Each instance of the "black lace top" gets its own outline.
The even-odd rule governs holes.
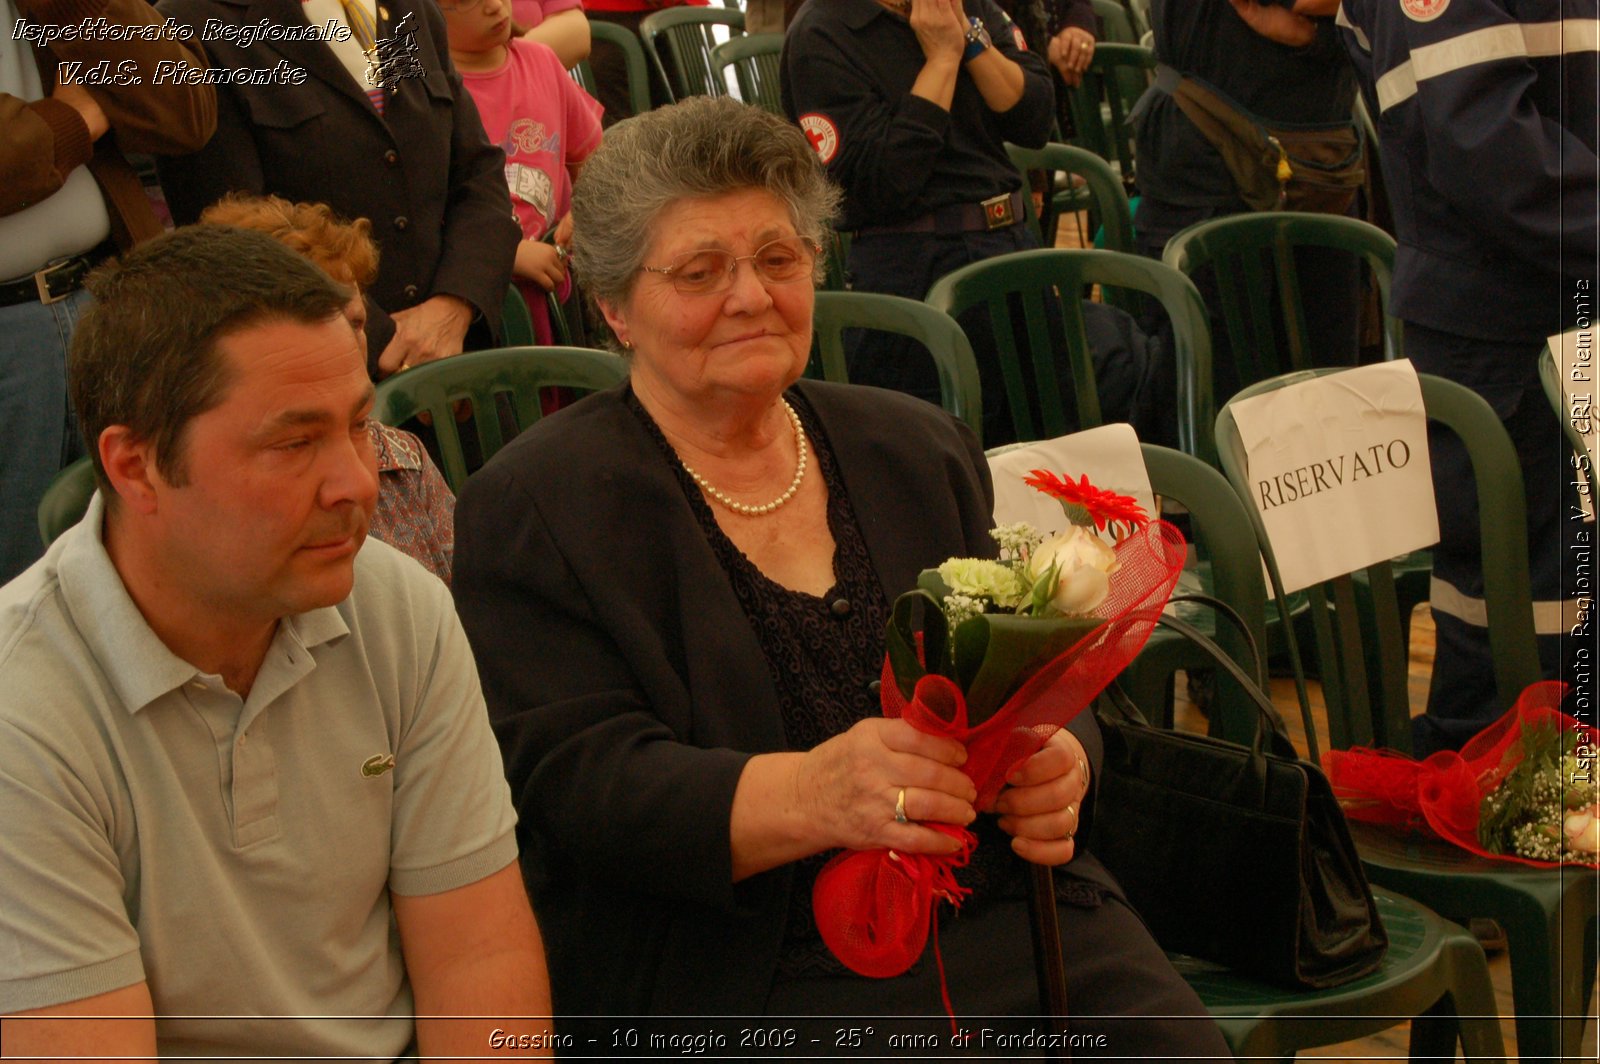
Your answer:
[[[710,506],[668,442],[631,392],[628,401],[674,468],[712,550],[723,567],[768,662],[790,749],[806,751],[866,718],[882,712],[877,692],[884,656],[884,631],[891,612],[833,455],[816,416],[802,396],[791,390],[786,396],[799,416],[828,493],[827,521],[835,542],[834,585],[822,598],[787,588],[767,578],[723,533]],[[812,912],[812,889],[818,871],[838,851],[830,851],[797,861],[778,973],[780,979],[845,971],[818,936]],[[957,873],[957,880],[974,891],[964,906],[982,905],[986,897],[1021,898],[1025,893],[1025,878],[1004,834],[991,817],[981,816],[976,826],[980,842],[969,865]]]

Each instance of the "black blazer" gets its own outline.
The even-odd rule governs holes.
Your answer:
[[[307,73],[303,85],[219,85],[216,134],[200,152],[158,159],[161,180],[176,222],[186,225],[228,191],[272,193],[294,201],[325,202],[347,219],[368,218],[380,252],[379,277],[367,292],[370,368],[394,335],[389,314],[443,293],[463,298],[475,307],[495,336],[521,230],[515,222],[504,175],[504,154],[488,141],[474,103],[450,61],[442,15],[428,0],[383,0],[390,17],[377,28],[383,38],[411,14],[422,76],[398,80],[381,117],[327,44],[318,40],[207,40],[203,44],[214,68],[270,70],[283,61]],[[159,0],[158,11],[198,30],[213,18],[232,28],[270,22],[299,28],[307,23],[298,0]]]
[[[729,825],[733,793],[748,757],[787,749],[776,696],[761,649],[673,471],[625,402],[625,384],[541,421],[498,454],[461,492],[457,513],[454,594],[478,663],[518,810],[523,869],[544,932],[557,1014],[760,1014],[775,970],[792,876],[788,866],[732,883]],[[929,403],[877,389],[803,381],[795,386],[813,408],[832,449],[887,598],[913,587],[918,573],[953,555],[993,555],[987,464],[970,431]],[[1099,734],[1086,713],[1073,726],[1098,766]],[[1084,857],[1069,867],[1108,886],[1103,870]]]

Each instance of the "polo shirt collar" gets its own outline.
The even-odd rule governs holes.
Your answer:
[[[839,7],[839,17],[846,27],[852,30],[860,30],[879,15],[892,17],[893,13],[875,0],[831,0]]]
[[[197,667],[175,655],[153,631],[127,591],[103,544],[104,501],[96,490],[82,521],[62,535],[66,541],[56,568],[63,601],[82,640],[128,712],[133,715],[170,692],[202,676]],[[349,628],[336,605],[284,618],[273,640],[274,648],[286,639],[306,650],[348,634]]]

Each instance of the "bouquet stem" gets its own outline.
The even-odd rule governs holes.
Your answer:
[[[1065,1034],[1068,1018],[1066,985],[1061,938],[1055,896],[1053,871],[1049,866],[1029,863],[1028,898],[1041,1012],[1051,1023],[1053,1029]],[[1070,1060],[1070,1051],[1063,1040],[1061,1048],[1047,1052],[1047,1059]]]

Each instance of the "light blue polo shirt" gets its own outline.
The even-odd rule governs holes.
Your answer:
[[[161,1055],[396,1056],[413,1038],[412,1000],[388,896],[438,893],[478,881],[515,861],[514,812],[469,648],[444,585],[411,560],[370,537],[357,557],[354,591],[342,604],[283,619],[247,699],[172,654],[148,626],[113,568],[100,536],[104,505],[97,494],[85,517],[0,596],[0,1013],[71,1001],[146,980],[153,996]]]

